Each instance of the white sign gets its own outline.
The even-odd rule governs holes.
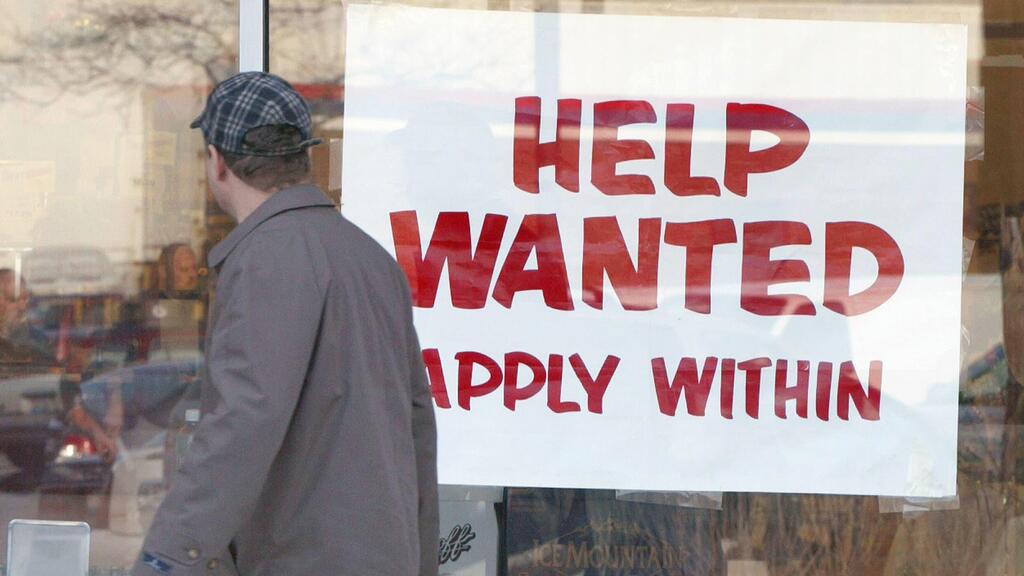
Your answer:
[[[964,26],[487,12],[352,5],[348,14],[343,192],[345,214],[394,254],[411,280],[419,333],[438,408],[441,482],[463,484],[703,491],[740,491],[939,496],[955,493],[966,55]]]

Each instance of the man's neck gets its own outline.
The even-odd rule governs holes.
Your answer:
[[[276,190],[268,191],[261,191],[250,188],[249,190],[239,193],[234,204],[235,214],[233,214],[237,223],[241,223],[260,207]]]
[[[281,190],[296,186],[309,185],[313,182],[310,180],[304,180],[269,189],[265,191],[249,187],[236,189],[231,200],[231,210],[228,212],[235,218],[236,223],[240,224],[254,212],[271,196]]]

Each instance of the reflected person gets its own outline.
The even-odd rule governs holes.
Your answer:
[[[157,261],[157,283],[161,298],[170,299],[179,299],[194,298],[198,293],[198,274],[197,257],[193,249],[185,243],[172,243],[162,249]]]
[[[145,306],[147,322],[155,335],[155,340],[150,343],[147,358],[151,360],[193,360],[199,358],[201,346],[201,324],[206,309],[199,295],[198,259],[193,249],[185,243],[172,243],[162,249],[156,264],[155,285],[150,291],[150,297]]]
[[[53,355],[43,336],[33,332],[28,322],[27,315],[30,297],[28,286],[24,276],[19,277],[13,269],[3,267],[0,271],[0,361],[7,363],[36,364],[51,364]]]

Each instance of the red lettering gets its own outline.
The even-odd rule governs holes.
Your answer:
[[[516,187],[530,193],[539,193],[539,167],[554,165],[555,169],[555,182],[570,192],[579,192],[579,167],[580,145],[579,139],[582,103],[580,99],[558,99],[558,116],[555,142],[540,143],[541,99],[537,97],[516,97],[516,106],[513,153],[513,180]]]
[[[759,402],[761,378],[762,369],[771,365],[771,359],[762,357],[743,361],[738,364],[739,369],[746,371],[745,388],[745,405],[746,413],[752,418],[757,419],[759,416]]]
[[[748,191],[748,176],[752,174],[773,172],[790,166],[800,158],[809,144],[810,132],[805,122],[788,111],[765,104],[750,104],[728,103],[727,108],[727,138],[725,162],[724,184],[731,191],[740,196],[746,196]],[[771,132],[781,140],[771,147],[756,151],[750,150],[751,136],[755,130]]]
[[[665,223],[665,243],[686,248],[685,291],[685,307],[690,310],[708,315],[711,311],[711,276],[714,246],[722,244],[735,243],[737,239],[734,222],[729,219],[712,220],[684,223]]]
[[[824,306],[843,315],[852,316],[865,313],[875,309],[890,298],[897,290],[904,274],[904,259],[896,241],[884,230],[871,224],[860,222],[832,222],[826,224],[825,259]],[[850,295],[850,279],[853,247],[863,248],[871,253],[878,263],[878,275],[871,286],[855,295]]]
[[[787,360],[777,360],[776,365],[775,394],[775,415],[782,419],[786,419],[786,401],[796,400],[796,412],[799,418],[807,418],[810,362],[801,360],[797,362],[797,383],[791,387],[787,386],[788,364]]]
[[[561,400],[562,378],[564,362],[562,355],[553,354],[549,356],[547,374],[548,372],[547,404],[550,410],[555,413],[578,412],[581,410],[580,406],[577,402]]]
[[[454,356],[458,363],[458,405],[465,410],[470,410],[470,403],[472,398],[484,396],[496,390],[502,384],[502,373],[501,368],[494,360],[483,354],[475,352],[459,352]],[[472,382],[474,366],[480,365],[488,371],[488,379],[482,383],[474,385]]]
[[[822,362],[818,364],[817,376],[816,399],[815,409],[817,417],[824,422],[829,420],[831,392],[831,386],[833,367],[832,362]]]
[[[557,220],[555,214],[531,214],[524,217],[518,232],[500,271],[493,292],[493,298],[506,308],[511,308],[514,295],[520,291],[540,290],[548,307],[561,310],[572,310],[573,307]],[[536,250],[537,270],[524,270],[530,254]]]
[[[867,394],[865,391],[851,361],[841,363],[837,394],[837,414],[840,419],[849,420],[849,407],[852,402],[861,416],[864,420],[875,421],[879,420],[880,414],[880,408],[883,364],[879,361],[871,361],[869,369],[869,381]]]
[[[475,254],[471,250],[469,216],[467,212],[440,212],[425,257],[423,257],[417,215],[415,211],[392,212],[390,216],[397,261],[408,279],[413,303],[417,307],[430,308],[434,306],[442,268],[447,264],[452,303],[455,308],[478,309],[484,306],[507,220],[506,216],[486,214]]]
[[[658,306],[658,263],[660,251],[661,222],[660,218],[644,218],[639,221],[638,257],[635,268],[626,246],[616,218],[612,216],[584,218],[584,247],[582,269],[582,289],[584,302],[596,309],[603,309],[604,280],[606,275],[620,302],[625,310],[652,310]]]
[[[669,416],[675,416],[681,392],[685,393],[687,413],[694,416],[704,416],[708,398],[717,367],[718,358],[713,357],[706,358],[699,379],[697,375],[696,359],[691,357],[685,357],[681,359],[670,384],[664,358],[652,358],[652,368],[660,412]]]
[[[573,354],[570,358],[570,363],[576,375],[586,392],[588,399],[588,411],[599,414],[603,412],[603,398],[620,360],[617,356],[607,356],[596,378],[592,378],[580,354]]]
[[[592,149],[592,183],[598,190],[608,195],[655,194],[655,187],[650,178],[642,175],[616,175],[616,165],[624,161],[656,158],[650,143],[640,140],[618,140],[618,129],[626,125],[640,123],[653,123],[657,121],[656,113],[649,102],[638,100],[621,100],[596,103],[594,107],[594,131]]]
[[[815,307],[807,297],[795,294],[768,295],[768,287],[772,284],[791,282],[808,282],[810,275],[806,263],[800,260],[770,260],[770,250],[775,247],[790,245],[809,245],[811,241],[810,231],[804,223],[787,221],[765,221],[744,224],[743,250],[741,280],[741,307],[752,313],[766,316],[791,315],[816,315]]]
[[[546,379],[544,365],[535,357],[524,352],[512,352],[505,354],[504,367],[505,371],[504,380],[504,405],[510,410],[515,411],[515,406],[518,401],[527,399],[537,394],[544,386]],[[529,384],[523,388],[518,387],[518,374],[520,365],[526,365],[532,372],[532,378]]]
[[[694,122],[694,104],[670,104],[667,106],[664,179],[666,187],[676,196],[720,195],[720,187],[713,177],[695,177],[691,175],[692,140]]]
[[[432,393],[436,407],[444,409],[450,409],[451,405],[441,364],[439,351],[436,349],[423,349],[422,354],[423,360],[425,364]]]
[[[735,360],[731,358],[727,358],[722,360],[721,370],[720,410],[724,419],[732,419],[733,417],[735,370],[736,366]]]

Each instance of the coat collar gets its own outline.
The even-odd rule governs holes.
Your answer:
[[[220,242],[210,250],[207,259],[209,268],[218,268],[226,258],[240,242],[261,224],[276,215],[291,210],[310,207],[334,207],[333,202],[329,199],[314,185],[304,184],[282,189],[274,193],[258,206],[256,210],[240,223]]]

